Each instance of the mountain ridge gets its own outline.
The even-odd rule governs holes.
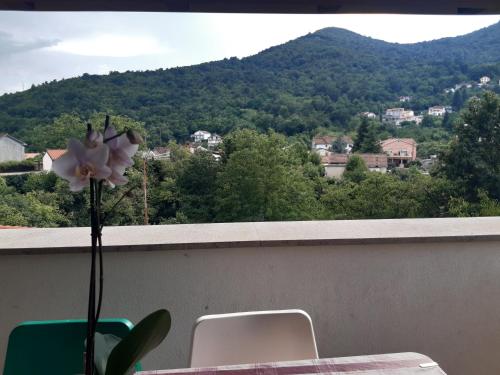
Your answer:
[[[137,72],[112,73],[102,76],[86,74],[79,77],[43,84],[22,92],[0,96],[0,131],[9,132],[33,144],[37,134],[63,113],[75,113],[84,119],[95,112],[107,112],[125,115],[144,122],[152,138],[161,131],[166,137],[179,140],[186,139],[192,131],[201,128],[223,134],[235,128],[246,127],[262,130],[272,129],[290,135],[305,132],[311,132],[320,127],[347,129],[352,116],[363,111],[380,112],[385,106],[396,104],[398,95],[409,95],[415,98],[411,106],[418,110],[437,104],[449,104],[451,98],[443,93],[443,89],[465,80],[472,80],[486,74],[500,79],[500,22],[491,26],[462,36],[412,44],[391,43],[368,37],[341,28],[325,28],[241,59],[232,58],[190,66]]]

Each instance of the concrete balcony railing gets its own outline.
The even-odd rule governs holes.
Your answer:
[[[466,219],[431,219],[247,223],[104,228],[105,282],[103,317],[126,317],[135,322],[148,313],[160,307],[170,309],[173,319],[173,327],[165,342],[144,361],[144,368],[172,368],[187,366],[192,326],[196,318],[205,314],[254,310],[300,308],[308,311],[313,320],[320,357],[327,357],[411,351],[423,353],[437,361],[450,375],[500,374],[500,218],[470,218]],[[9,332],[20,321],[85,317],[89,267],[88,244],[90,239],[88,227],[87,228],[0,230],[0,363],[2,367]]]

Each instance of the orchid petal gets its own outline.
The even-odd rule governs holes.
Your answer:
[[[139,145],[137,144],[132,144],[127,136],[125,134],[119,137],[118,138],[118,147],[125,152],[127,156],[131,157],[137,152]]]
[[[118,139],[112,137],[116,137],[117,133],[114,127],[111,126],[107,128],[104,134],[104,139],[107,139],[114,138],[108,141],[107,142],[108,146],[113,149],[117,147],[118,147]]]
[[[109,164],[113,166],[117,166],[121,165],[127,167],[132,166],[133,164],[133,160],[121,149],[111,150],[110,162]]]
[[[107,168],[104,168],[108,161],[109,157],[109,150],[108,146],[104,144],[100,144],[94,148],[86,149],[85,157],[85,161],[92,164],[96,170],[101,170],[102,173]],[[103,178],[107,177],[112,173],[109,171],[108,175]]]
[[[116,173],[114,170],[112,174],[108,179],[108,183],[109,182],[114,185],[124,185],[128,182],[128,178],[119,173]]]
[[[77,158],[73,153],[68,152],[54,161],[52,167],[53,171],[59,176],[64,179],[68,180],[74,177],[76,167],[80,164]]]
[[[90,179],[88,178],[75,178],[70,181],[70,191],[76,192],[80,191],[85,187],[90,185]]]
[[[105,165],[99,165],[95,167],[94,176],[97,180],[107,179],[112,173],[112,169],[109,167]]]
[[[84,160],[85,160],[85,156],[87,148],[78,140],[74,139],[70,139],[68,142],[68,149],[67,153],[72,154],[77,158],[80,163]]]

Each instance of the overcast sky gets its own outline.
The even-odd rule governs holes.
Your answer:
[[[280,44],[310,32],[329,26],[345,28],[363,35],[391,42],[409,43],[465,34],[500,21],[500,16],[413,16],[391,15],[248,15],[156,13],[59,13],[0,12],[0,93],[13,92],[28,88],[33,84],[90,73],[105,74],[110,71],[143,70],[189,65],[235,56],[240,57],[248,56],[274,45]]]

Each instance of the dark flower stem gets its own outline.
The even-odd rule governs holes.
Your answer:
[[[91,229],[91,266],[89,292],[87,326],[86,356],[85,365],[85,375],[94,375],[94,339],[96,326],[95,303],[95,262],[96,258],[98,234],[100,230],[98,223],[97,206],[97,197],[96,193],[97,187],[95,179],[90,179],[90,207]]]
[[[99,262],[99,290],[97,310],[95,319],[96,323],[98,322],[101,310],[102,303],[103,289],[104,276],[103,271],[103,265],[102,242],[102,235],[103,219],[101,210],[102,194],[103,182],[102,180],[98,182],[97,197],[97,205],[98,233],[98,240]],[[109,118],[107,115],[107,119]]]
[[[123,131],[111,137],[104,139],[103,143],[104,142],[105,143],[109,142],[109,141],[119,137],[124,134],[126,134],[126,131]]]

